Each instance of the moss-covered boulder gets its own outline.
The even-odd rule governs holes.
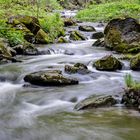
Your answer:
[[[75,21],[71,18],[64,18],[64,25],[65,27],[72,26],[76,26],[77,25],[76,21]]]
[[[59,37],[57,41],[57,43],[68,43],[69,42],[66,38],[62,37]]]
[[[111,55],[108,55],[96,61],[93,65],[94,66],[95,66],[97,70],[110,71],[114,71],[122,68],[122,64],[118,59]]]
[[[92,96],[83,100],[84,101],[79,102],[75,107],[76,110],[92,109],[94,108],[105,107],[109,107],[116,104],[117,102],[115,98],[109,95],[110,96],[102,96],[96,97]]]
[[[127,107],[138,109],[140,110],[140,89],[130,88],[128,89],[126,89],[124,94],[122,98],[122,103]]]
[[[9,23],[13,25],[18,25],[22,23],[23,24],[34,34],[35,34],[40,30],[40,26],[39,22],[37,18],[30,16],[21,15],[17,16],[13,16],[8,19],[8,23]]]
[[[38,45],[38,43],[41,44],[45,44],[52,43],[52,41],[49,35],[41,29],[37,32],[37,33],[35,37],[35,41]]]
[[[97,33],[93,33],[91,37],[91,39],[100,39],[104,37],[104,33],[102,32],[95,32]]]
[[[89,32],[93,32],[97,30],[92,26],[82,25],[77,28],[81,31]]]
[[[133,70],[140,70],[140,53],[135,56],[131,58],[130,63],[130,68]]]
[[[70,40],[78,41],[85,40],[86,40],[86,37],[81,33],[77,31],[72,31],[70,34]]]
[[[81,74],[85,74],[89,73],[89,71],[86,65],[85,65],[81,63],[77,63],[73,66],[67,65],[65,67],[65,72],[71,74],[77,73]]]
[[[2,38],[0,38],[0,54],[10,57],[17,55],[16,54],[16,52],[10,47],[9,46],[8,41],[6,39]]]
[[[29,74],[24,77],[25,82],[28,82],[35,85],[44,86],[54,86],[69,85],[74,85],[79,83],[78,80],[70,78],[63,76],[61,71],[57,70],[49,70],[45,71],[42,71],[36,72]]]
[[[123,19],[114,19],[109,22],[104,31],[105,39],[105,43],[107,47],[118,52],[123,53],[136,53],[140,52],[140,25],[138,21],[132,18],[127,18]]]

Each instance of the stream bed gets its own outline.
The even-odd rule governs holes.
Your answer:
[[[37,47],[42,51],[47,51],[49,48],[50,54],[35,56],[19,56],[18,59],[20,59],[24,62],[10,64],[0,65],[0,140],[140,140],[140,113],[134,110],[127,109],[122,105],[118,103],[115,107],[95,109],[87,111],[77,111],[73,109],[78,102],[92,95],[114,95],[120,98],[124,90],[125,85],[124,81],[124,77],[127,73],[131,73],[135,80],[140,81],[140,73],[131,71],[129,68],[129,63],[126,61],[122,61],[124,65],[123,69],[114,72],[98,71],[92,65],[94,61],[108,54],[112,54],[119,58],[120,55],[100,47],[92,46],[92,45],[96,40],[89,39],[84,41],[78,41],[65,44],[39,45]],[[69,76],[76,78],[80,81],[79,85],[55,87],[43,87],[28,85],[23,79],[25,75],[35,71],[46,70],[62,70],[65,75],[69,75],[64,72],[64,66],[67,64],[72,64],[80,62],[88,66],[91,73],[85,75],[77,74],[72,74]],[[103,31],[103,27],[97,27],[97,23],[79,23],[79,25],[84,24],[94,26],[97,31]],[[67,28],[67,32],[77,29],[77,26]],[[83,33],[90,38],[91,33]]]

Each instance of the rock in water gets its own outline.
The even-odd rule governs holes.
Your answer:
[[[72,26],[74,26],[78,24],[71,18],[64,18],[64,23],[65,27]]]
[[[94,66],[95,66],[97,70],[110,71],[114,71],[122,68],[122,63],[116,58],[111,55],[108,55],[104,57],[96,61],[93,65]]]
[[[73,73],[85,74],[89,73],[89,71],[86,65],[85,65],[81,63],[77,63],[73,66],[67,65],[65,67],[65,72],[72,74]]]
[[[77,104],[75,107],[76,110],[80,110],[89,109],[101,107],[108,107],[113,105],[117,103],[116,98],[115,100],[112,96],[108,96],[94,97],[93,96],[88,98],[87,98]]]
[[[140,53],[135,56],[131,58],[130,63],[130,68],[133,70],[140,70]]]
[[[82,40],[86,40],[86,37],[81,33],[77,31],[72,31],[70,34],[70,39],[72,40],[77,41],[80,40],[78,41]]]
[[[109,22],[104,31],[105,39],[105,43],[107,47],[118,52],[125,53],[136,53],[140,52],[140,25],[138,21],[132,18],[127,18],[123,19],[114,19]]]
[[[97,33],[93,33],[91,37],[91,39],[99,39],[104,37],[104,33],[102,32],[95,32]]]
[[[127,89],[126,88],[125,93],[122,98],[122,104],[123,102],[126,107],[130,107],[138,109],[140,109],[140,89],[128,88],[130,89]]]
[[[32,73],[25,76],[24,79],[25,82],[28,82],[35,85],[44,86],[54,86],[69,85],[74,85],[79,83],[78,80],[74,79],[68,78],[62,75],[62,72],[58,70],[48,70],[46,71],[41,71]]]
[[[84,26],[79,26],[79,30],[82,31],[88,32],[92,32],[96,31],[94,27],[92,26],[82,25]]]

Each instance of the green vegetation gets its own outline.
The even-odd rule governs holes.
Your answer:
[[[86,8],[87,9],[82,10],[77,14],[77,18],[80,20],[87,21],[107,21],[112,19],[115,18],[122,17],[120,18],[127,17],[131,17],[139,19],[140,9],[140,1],[138,0],[100,0],[103,1],[99,4],[93,4]]]
[[[33,0],[21,0],[23,1],[17,0],[0,0],[0,37],[3,37],[9,40],[11,46],[16,46],[14,45],[21,44],[24,40],[24,34],[22,31],[11,28],[11,26],[6,23],[8,18],[13,16],[22,15],[32,16],[38,18],[38,19],[43,30],[47,32],[51,39],[52,40],[54,41],[54,39],[64,34],[63,26],[63,22],[60,17],[58,13],[53,13],[53,15],[50,11],[54,9],[59,9],[62,7],[58,4],[57,0],[37,0],[39,1]]]
[[[135,81],[131,75],[132,74],[126,74],[124,78],[125,79],[125,83],[127,87],[127,88],[136,89],[134,90],[140,89],[140,83]]]

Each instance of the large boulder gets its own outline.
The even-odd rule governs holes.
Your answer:
[[[73,85],[78,84],[78,80],[74,79],[68,78],[62,75],[62,72],[58,70],[48,70],[46,71],[42,71],[36,72],[29,74],[24,77],[25,82],[28,82],[35,85],[44,86],[54,86],[69,85]]]
[[[130,59],[130,68],[133,70],[140,70],[140,53]]]
[[[110,71],[114,71],[122,68],[122,64],[118,59],[111,55],[108,55],[98,60],[93,64],[96,68],[97,70]]]
[[[79,29],[81,31],[89,32],[93,32],[97,30],[92,26],[82,25],[84,26],[79,26],[78,30]]]
[[[78,41],[85,40],[86,40],[86,37],[81,33],[77,31],[72,31],[70,34],[70,40]]]
[[[67,65],[65,67],[65,72],[66,72],[70,74],[78,73],[81,74],[85,74],[89,73],[89,71],[86,65],[85,65],[81,63],[77,63],[73,66]]]
[[[14,25],[18,25],[22,23],[23,24],[34,34],[36,34],[40,29],[40,25],[38,19],[34,17],[30,16],[18,15],[20,16],[13,16],[8,19],[8,23]]]
[[[109,95],[107,96],[102,96],[96,97],[92,96],[83,100],[84,101],[79,102],[75,107],[76,110],[92,109],[94,108],[105,107],[109,107],[116,104],[117,103],[116,99]]]
[[[128,88],[130,89],[126,89],[124,94],[122,98],[122,102],[126,107],[137,108],[135,109],[140,109],[140,89]]]
[[[114,19],[109,22],[104,31],[105,39],[105,43],[107,47],[118,52],[123,53],[136,53],[140,52],[140,25],[138,21],[132,18],[127,18],[123,19]]]

